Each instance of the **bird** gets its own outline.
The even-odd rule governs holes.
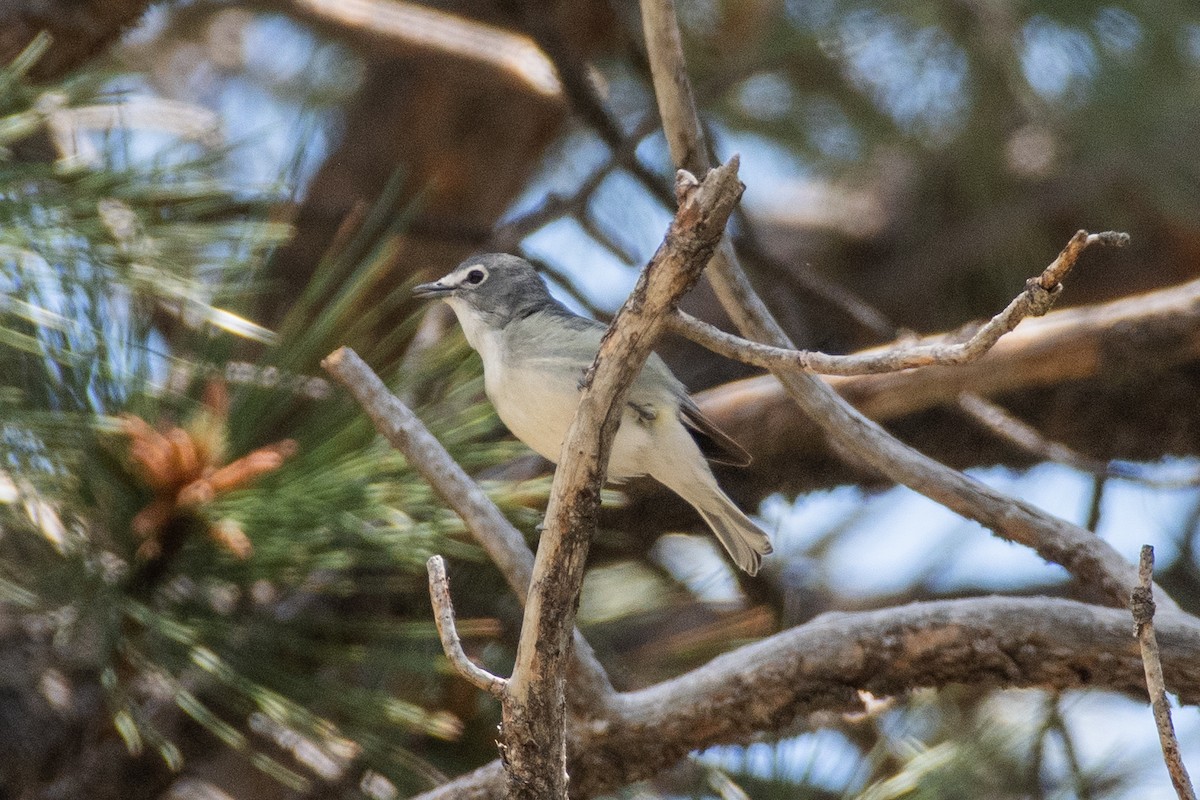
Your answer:
[[[504,252],[474,255],[441,279],[413,287],[416,298],[445,300],[455,314],[470,346],[478,352],[483,363],[485,394],[510,432],[543,457],[556,464],[579,402],[583,376],[597,354],[606,326],[593,319],[578,315],[554,298],[530,261]],[[742,512],[718,485],[708,462],[747,467],[751,456],[703,415],[682,384],[658,355],[652,353],[631,386],[612,447],[607,474],[614,484],[648,474],[693,506],[740,569],[755,576],[764,555],[773,552],[768,535]]]

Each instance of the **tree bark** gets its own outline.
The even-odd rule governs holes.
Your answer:
[[[609,718],[576,730],[569,763],[573,799],[593,797],[658,773],[696,749],[722,743],[744,743],[761,734],[793,729],[797,721],[818,711],[852,712],[861,710],[860,690],[885,698],[917,688],[938,688],[958,684],[996,688],[1107,689],[1146,699],[1143,665],[1128,612],[1057,599],[990,597],[916,604],[870,612],[825,614],[809,623],[719,656],[705,666],[653,687],[616,696]],[[1176,616],[1170,622],[1156,622],[1167,685],[1185,704],[1200,701],[1200,626],[1193,619]],[[498,762],[493,763],[420,796],[419,800],[504,798],[503,780]]]

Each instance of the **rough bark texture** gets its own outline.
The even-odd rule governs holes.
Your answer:
[[[613,437],[620,422],[628,387],[639,373],[674,304],[693,285],[720,240],[727,220],[742,193],[735,159],[708,174],[701,184],[680,181],[680,207],[665,239],[605,335],[595,361],[584,378],[579,408],[566,436],[547,511],[545,528],[538,551],[514,669],[503,704],[503,752],[509,797],[515,800],[544,800],[566,796],[565,668],[590,539],[595,532],[601,489]]]
[[[1055,599],[991,597],[917,604],[871,612],[826,614],[811,622],[725,654],[694,671],[646,689],[617,696],[608,719],[594,721],[575,732],[570,763],[573,798],[590,798],[656,773],[695,749],[719,743],[747,742],[758,733],[784,730],[805,716],[820,711],[859,711],[861,690],[883,698],[917,688],[964,684],[977,687],[1105,688],[1145,699],[1143,667],[1128,612]],[[1200,701],[1200,628],[1194,620],[1178,618],[1157,626],[1167,686],[1186,703]],[[504,797],[501,770],[496,762],[421,796],[422,800]]]

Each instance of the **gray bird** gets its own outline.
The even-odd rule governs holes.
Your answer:
[[[482,357],[486,394],[511,432],[540,455],[556,463],[579,400],[581,378],[598,351],[605,325],[575,314],[553,298],[530,262],[505,253],[473,256],[440,280],[416,286],[413,294],[423,298],[444,298],[454,311],[470,344]],[[630,390],[609,460],[608,477],[615,482],[648,474],[679,495],[697,510],[738,566],[753,576],[759,569],[762,556],[773,551],[768,538],[719,488],[706,460],[745,467],[751,457],[704,416],[659,356],[652,353]]]

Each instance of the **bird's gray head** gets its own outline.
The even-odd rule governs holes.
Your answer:
[[[419,285],[414,288],[414,295],[420,298],[444,298],[462,319],[464,313],[479,317],[488,327],[499,328],[516,319],[521,319],[539,311],[570,313],[550,295],[541,278],[529,262],[516,256],[505,254],[482,254],[467,259],[452,272],[436,281]]]

